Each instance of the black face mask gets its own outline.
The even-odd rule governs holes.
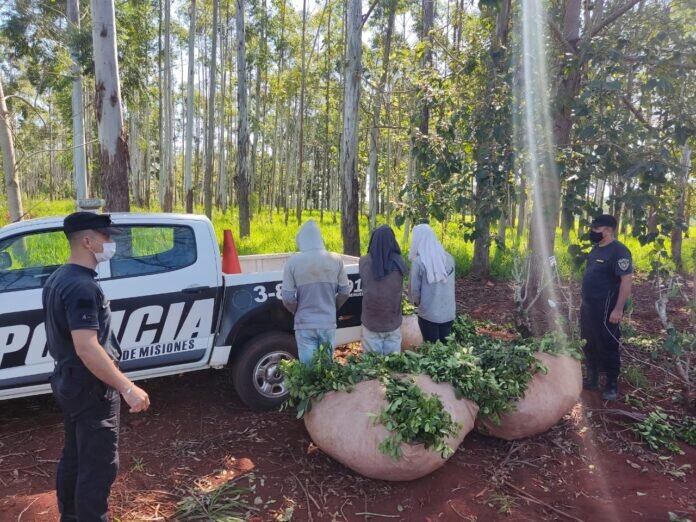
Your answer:
[[[601,232],[590,231],[589,233],[589,237],[590,241],[594,244],[598,243],[602,240],[604,236]]]

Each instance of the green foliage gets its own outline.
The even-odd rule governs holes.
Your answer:
[[[415,314],[417,309],[416,308],[405,295],[402,299],[401,306],[401,311],[403,316],[407,316]]]
[[[499,415],[511,410],[514,406],[514,401],[523,396],[534,374],[538,371],[546,372],[546,368],[534,357],[536,346],[532,343],[512,343],[477,334],[475,323],[467,316],[459,316],[453,326],[453,338],[457,343],[470,346],[473,354],[477,356],[479,365],[483,371],[487,387],[482,390],[489,395],[479,399],[480,412],[491,417],[494,421],[499,419]]]
[[[305,365],[296,360],[281,362],[281,369],[285,376],[289,397],[284,407],[296,407],[298,419],[311,409],[312,401],[319,400],[328,392],[348,390],[363,380],[380,379],[387,389],[386,399],[388,406],[377,418],[393,433],[381,446],[382,451],[397,457],[400,443],[423,443],[444,455],[446,451],[444,442],[453,429],[439,401],[434,397],[426,396],[411,382],[402,376],[425,374],[435,382],[452,384],[457,398],[469,399],[479,405],[479,412],[497,422],[502,414],[514,408],[516,400],[523,396],[534,373],[547,371],[534,355],[540,350],[557,355],[572,354],[568,349],[557,349],[557,338],[548,338],[537,341],[504,341],[477,334],[474,322],[465,315],[455,321],[452,334],[446,343],[425,343],[416,350],[382,356],[370,353],[349,356],[344,364],[333,360],[329,346],[322,346],[315,354],[311,364]]]
[[[674,417],[670,416],[661,408],[657,407],[654,411],[650,412],[644,420],[637,423],[631,427],[632,431],[654,451],[659,451],[666,449],[674,453],[684,454],[675,441],[677,437],[677,432],[672,424]],[[693,437],[693,430],[691,433]]]
[[[647,378],[644,373],[639,366],[632,364],[626,367],[622,372],[624,379],[635,388],[642,389],[646,388],[648,386],[649,382]]]
[[[296,251],[295,236],[299,227],[293,219],[285,226],[282,214],[275,214],[270,221],[267,209],[254,215],[251,223],[252,235],[246,238],[239,237],[237,208],[233,208],[224,213],[216,209],[213,214],[213,224],[219,245],[223,243],[223,229],[232,229],[240,255]],[[469,272],[473,255],[473,245],[465,240],[459,228],[460,221],[458,217],[447,223],[432,223],[433,227],[444,246],[454,256],[457,276],[462,276]],[[526,235],[520,241],[510,240],[504,250],[498,244],[491,247],[492,256],[491,276],[504,280],[510,278],[514,256],[526,254],[528,241]],[[29,200],[24,203],[29,217],[65,215],[75,210],[74,202],[69,200]],[[631,250],[636,270],[640,273],[647,273],[651,271],[650,246],[641,246],[635,237],[621,235],[620,240]],[[556,254],[561,277],[579,277],[581,273],[573,264],[571,257],[567,252],[567,244],[563,243],[559,232],[556,239]],[[330,217],[326,217],[320,227],[328,249],[339,252],[343,249],[340,228],[340,217],[335,225]],[[692,254],[696,249],[696,226],[692,226],[688,237],[683,244],[686,269],[692,271],[696,258]],[[360,236],[363,242],[362,252],[366,251],[369,236],[367,218],[361,215],[360,224]],[[0,225],[8,224],[9,219],[5,199],[0,198]],[[155,212],[160,209],[154,203],[149,209],[132,206],[132,212]],[[319,211],[306,211],[303,219],[313,219],[319,222]],[[399,240],[403,237],[403,228],[392,225]],[[408,251],[408,244],[401,244],[405,256]],[[380,216],[377,224],[384,224],[384,218]],[[202,214],[202,207],[193,210]],[[180,206],[174,211],[184,211]]]
[[[422,443],[426,447],[439,454],[444,458],[451,456],[454,450],[445,443],[446,438],[456,435],[461,426],[454,422],[449,413],[445,410],[441,401],[438,396],[433,394],[427,395],[410,379],[403,379],[387,377],[382,380],[386,385],[386,392],[385,397],[388,404],[379,414],[378,419],[391,433],[380,445],[380,450],[395,459],[401,457],[401,446],[402,442],[413,443]]]
[[[675,429],[677,437],[681,440],[692,446],[696,446],[696,418],[692,416],[686,415],[680,420],[675,421]]]
[[[327,344],[322,346],[315,352],[311,365],[302,364],[299,360],[281,361],[281,370],[285,377],[285,382],[290,395],[283,407],[296,407],[298,419],[311,409],[311,400],[320,400],[326,392],[339,391],[347,389],[351,386],[363,380],[362,368],[349,364],[345,365],[337,364],[331,357],[332,347]]]

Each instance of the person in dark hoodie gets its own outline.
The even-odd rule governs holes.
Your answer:
[[[384,355],[401,351],[401,329],[402,317],[401,308],[403,277],[406,265],[392,229],[385,224],[376,229],[372,234],[368,248],[368,253],[360,258],[359,269],[363,289],[362,312],[362,346],[364,351],[378,353]]]
[[[305,364],[310,363],[316,350],[323,344],[330,344],[333,348],[335,343],[337,310],[346,302],[350,293],[350,285],[341,256],[327,251],[319,228],[315,221],[310,220],[301,227],[296,236],[297,245],[300,252],[292,255],[285,264],[282,285],[281,297],[284,305],[294,316],[295,335],[298,347],[299,360]]]

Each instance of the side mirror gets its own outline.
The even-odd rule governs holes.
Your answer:
[[[12,260],[8,252],[0,252],[0,270],[5,270],[9,269],[12,265]]]

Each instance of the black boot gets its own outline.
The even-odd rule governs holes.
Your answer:
[[[583,389],[588,390],[595,390],[598,388],[599,380],[599,372],[595,368],[591,368],[588,364],[586,367],[586,375],[583,381]]]
[[[617,379],[613,378],[607,378],[606,384],[602,396],[603,400],[612,401],[617,400],[618,396],[618,388]]]

